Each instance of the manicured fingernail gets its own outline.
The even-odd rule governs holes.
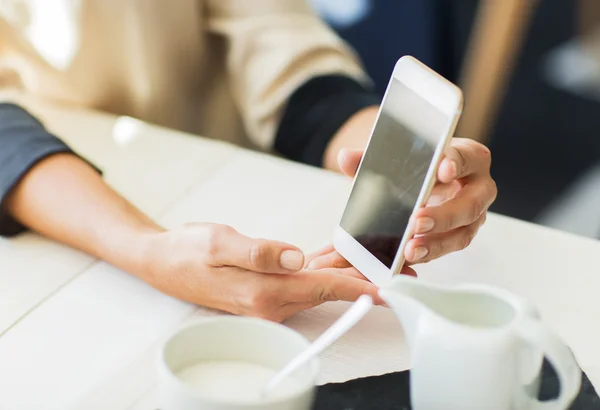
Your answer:
[[[413,261],[418,261],[426,257],[429,251],[426,247],[425,247],[422,246],[418,247],[413,250]]]
[[[302,269],[304,262],[304,256],[302,252],[291,250],[287,250],[282,252],[280,256],[280,263],[283,268],[294,271],[297,271]]]
[[[458,175],[458,165],[456,161],[452,160],[451,162],[450,160],[450,167],[453,179],[454,177],[455,179]]]
[[[428,217],[422,217],[417,219],[415,233],[418,234],[422,234],[431,231],[434,227],[435,222],[432,218]]]

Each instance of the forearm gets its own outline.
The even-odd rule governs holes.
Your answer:
[[[31,169],[11,192],[5,202],[6,213],[27,227],[55,240],[71,246],[135,274],[143,274],[143,249],[147,235],[162,229],[110,188],[90,165],[72,154],[55,154],[41,161]]]

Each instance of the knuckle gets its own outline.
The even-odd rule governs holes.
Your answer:
[[[478,231],[480,224],[476,223],[473,223],[465,229],[465,232],[461,249],[462,251],[471,245]],[[485,221],[485,216],[481,218]]]
[[[332,290],[325,287],[320,287],[317,292],[317,295],[316,300],[318,303],[322,303],[336,300],[335,296]]]
[[[447,241],[440,238],[431,238],[431,241],[427,241],[426,245],[429,250],[429,252],[426,257],[419,261],[419,263],[424,263],[429,260],[436,259],[446,254],[448,245]]]
[[[209,257],[213,259],[215,259],[219,253],[219,241],[217,238],[217,234],[213,234],[211,233],[208,238],[206,242],[206,252]]]
[[[322,288],[318,293],[317,300],[319,302],[326,302],[330,300],[330,292]]]
[[[220,225],[215,224],[211,224],[206,226],[206,234],[207,242],[212,242],[216,239],[217,239],[220,233],[222,228]]]
[[[483,199],[482,198],[478,198],[473,201],[471,208],[471,212],[469,221],[470,223],[474,222],[478,220],[485,210],[485,203]]]
[[[265,240],[258,240],[252,244],[249,253],[249,257],[250,265],[254,270],[258,270],[262,268],[267,264],[269,255],[268,248],[268,242]]]
[[[463,238],[460,246],[460,250],[463,250],[470,246],[474,237],[474,233],[468,232],[467,233]]]
[[[434,251],[435,252],[429,252],[431,253],[427,256],[431,259],[439,257],[445,255],[449,252],[449,247],[450,245],[447,240],[441,240],[437,242],[433,249]]]
[[[456,154],[457,158],[458,172],[460,176],[464,176],[467,172],[468,170],[468,160],[464,152],[460,149],[455,149]]]
[[[482,159],[488,168],[491,167],[492,155],[490,149],[486,146],[482,144],[479,144],[479,154]]]
[[[205,250],[209,257],[213,259],[217,258],[220,252],[223,241],[224,236],[230,232],[234,232],[234,229],[230,227],[225,225],[211,224],[206,227]]]

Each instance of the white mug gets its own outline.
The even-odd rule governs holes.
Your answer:
[[[260,397],[260,389],[267,380],[297,355],[309,346],[309,341],[297,332],[282,325],[259,319],[228,316],[220,316],[197,320],[177,331],[165,342],[159,352],[158,362],[160,410],[169,410],[310,410],[314,400],[316,380],[318,373],[318,363],[316,359],[302,367],[289,378],[283,389],[269,394],[265,397]]]

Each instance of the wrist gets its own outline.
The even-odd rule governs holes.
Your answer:
[[[125,227],[121,226],[118,231],[111,234],[111,238],[101,252],[100,258],[125,271],[146,280],[150,271],[151,263],[149,256],[153,253],[152,248],[156,237],[165,231],[165,229],[149,220],[142,220]]]
[[[327,147],[324,156],[323,166],[327,169],[336,171],[340,171],[337,159],[339,153],[342,148],[353,150],[361,150],[365,148],[378,114],[378,106],[372,106],[361,110],[349,118],[333,137]]]

